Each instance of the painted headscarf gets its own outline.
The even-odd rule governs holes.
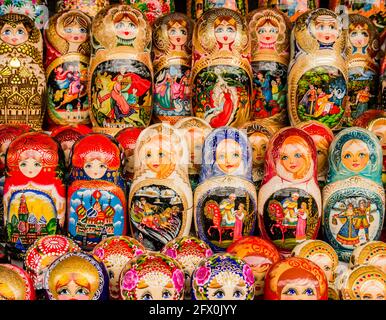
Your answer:
[[[26,271],[14,265],[10,264],[0,264],[0,295],[2,299],[9,300],[34,300],[36,299],[34,286],[32,281],[28,275]]]
[[[354,249],[350,258],[350,267],[354,267],[354,266],[366,264],[371,265],[375,265],[374,260],[378,257],[386,260],[386,243],[379,241],[370,241],[359,246]]]

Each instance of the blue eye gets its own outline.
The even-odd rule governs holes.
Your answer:
[[[120,23],[116,24],[116,28],[119,29],[123,29],[125,26],[123,22],[118,22]]]
[[[72,28],[66,28],[63,30],[67,33],[72,33],[73,29],[72,31]]]
[[[297,293],[296,289],[292,288],[290,288],[285,292],[284,293],[284,294],[289,295],[296,295]]]
[[[265,29],[264,28],[260,28],[258,31],[259,34],[261,34],[265,33]]]
[[[18,29],[17,32],[18,35],[24,35],[25,33],[23,29]]]
[[[233,297],[237,299],[241,298],[242,294],[243,293],[239,290],[236,290],[233,295]]]
[[[221,33],[224,32],[223,28],[221,27],[219,27],[215,29],[216,34],[217,33]]]
[[[304,290],[304,294],[308,295],[309,296],[315,295],[314,294],[314,290],[312,288],[308,288]]]
[[[233,28],[229,27],[227,28],[227,32],[234,33],[235,31]]]
[[[351,158],[351,154],[345,154],[344,157],[346,159],[350,159]]]
[[[171,297],[171,293],[169,291],[165,290],[164,292],[163,290],[162,297],[164,299],[169,299]]]
[[[282,155],[281,160],[288,160],[288,156],[283,156]]]
[[[151,294],[149,293],[144,293],[146,294],[142,295],[141,299],[144,300],[153,300],[153,298]]]
[[[303,156],[299,153],[297,153],[293,156],[295,156],[295,158],[300,158]]]
[[[213,295],[215,298],[219,299],[223,299],[225,297],[225,293],[221,290],[217,290]]]
[[[12,34],[12,31],[10,29],[6,29],[3,33],[3,34],[8,36]]]
[[[84,28],[80,28],[80,32],[83,33],[87,33],[87,30]]]
[[[365,158],[366,156],[366,154],[364,153],[359,153],[359,157],[361,158]]]

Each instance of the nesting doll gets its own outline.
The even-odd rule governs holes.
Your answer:
[[[126,300],[183,300],[184,296],[184,284],[185,280],[182,266],[175,260],[165,255],[158,253],[148,253],[139,256],[127,263],[120,276],[120,289],[121,299]]]
[[[180,120],[175,124],[175,128],[177,128],[183,135],[186,143],[188,147],[189,157],[189,177],[192,189],[193,192],[197,186],[199,182],[199,175],[201,170],[202,158],[202,150],[205,139],[212,130],[210,126],[205,120],[195,117],[188,117]]]
[[[266,152],[265,163],[265,175],[258,195],[258,214],[260,231],[263,238],[272,241],[282,254],[289,254],[297,244],[309,239],[316,239],[318,232],[322,213],[321,195],[317,180],[317,164],[316,149],[312,139],[305,131],[297,128],[284,128],[276,133],[270,141]]]
[[[183,138],[176,129],[167,124],[155,124],[142,131],[137,141],[134,153],[135,162],[134,167],[135,174],[129,196],[129,214],[132,236],[139,240],[148,250],[159,251],[168,242],[180,236],[185,236],[189,234],[191,225],[192,216],[193,198],[188,175],[188,155],[187,146]]]
[[[3,197],[5,226],[7,234],[7,242],[10,249],[17,258],[23,257],[29,246],[38,238],[45,235],[54,235],[64,227],[66,207],[65,202],[66,190],[63,180],[64,159],[59,144],[45,133],[32,132],[21,135],[10,144],[6,157],[6,174]]]
[[[88,91],[90,103],[90,116],[95,131],[107,133],[114,135],[120,130],[129,127],[145,127],[149,125],[152,113],[152,83],[153,73],[150,55],[152,36],[151,29],[143,14],[138,10],[128,5],[116,5],[102,9],[94,19],[91,28],[93,52],[91,61]]]
[[[382,149],[382,182],[385,187],[386,183],[386,114],[384,111],[382,115],[382,116],[371,121],[369,123],[367,126],[367,129],[374,133],[378,138],[380,142]],[[379,111],[381,110],[376,110]]]
[[[373,120],[377,119],[378,118],[386,117],[386,111],[377,109],[372,109],[367,111],[366,111],[356,119],[353,122],[353,126],[356,126],[364,128],[368,128],[369,123]]]
[[[85,13],[91,17],[95,17],[95,16],[99,11],[100,10],[109,5],[110,0],[58,0],[56,3],[56,11],[58,12],[69,9],[75,10],[79,10]]]
[[[216,254],[201,262],[194,272],[192,278],[192,300],[253,300],[254,296],[254,287],[255,279],[251,267],[245,262],[239,258],[228,254]]]
[[[323,231],[325,238],[337,252],[340,260],[348,262],[353,249],[360,244],[370,241],[379,239],[384,219],[385,197],[381,179],[382,167],[382,151],[377,137],[369,131],[358,127],[344,129],[336,136],[330,147],[329,162],[329,170],[327,178],[327,183],[323,190]]]
[[[0,264],[0,300],[35,300],[36,298],[35,292],[32,280],[28,275],[27,272],[15,265],[9,264]]]
[[[363,244],[359,246],[354,249],[350,258],[350,262],[349,264],[350,268],[361,265],[368,265],[375,266],[379,268],[386,273],[386,243],[379,241],[370,241],[370,242]]]
[[[132,6],[138,9],[144,13],[148,22],[152,25],[155,23],[156,19],[164,15],[168,15],[170,13],[174,13],[175,9],[175,0],[118,0],[123,4],[127,4]]]
[[[47,300],[108,300],[109,283],[107,273],[104,266],[91,256],[82,252],[69,252],[56,259],[49,267],[44,277],[44,287]]]
[[[255,280],[255,297],[258,299],[262,298],[264,291],[264,283],[266,274],[271,265],[277,262],[281,259],[280,255],[276,247],[269,242],[258,237],[252,236],[247,237],[243,237],[232,244],[227,250],[228,253],[242,259],[251,267]]]
[[[41,130],[44,115],[45,107],[46,79],[42,60],[43,58],[43,42],[41,33],[34,23],[28,16],[16,14],[7,14],[0,17],[0,43],[1,47],[0,52],[0,78],[2,85],[0,89],[0,99],[1,103],[0,118],[0,123],[11,124],[26,124],[36,130]]]
[[[326,275],[320,267],[310,260],[303,258],[291,257],[280,261],[273,265],[269,270],[266,276],[265,284],[264,299],[267,300],[328,300],[328,284]]]
[[[50,264],[54,262],[59,257],[69,252],[77,252],[81,251],[80,247],[72,240],[62,235],[51,235],[38,238],[30,247],[27,251],[24,262],[25,267],[33,282],[36,290],[40,290],[43,289],[44,280],[44,276]]]
[[[274,129],[270,126],[266,124],[264,120],[259,119],[252,122],[249,122],[240,128],[246,130],[252,150],[252,179],[256,187],[258,188],[264,176],[264,163],[265,155],[269,141],[272,137],[274,133]]]
[[[255,187],[252,181],[252,156],[251,147],[245,132],[229,127],[215,129],[206,139],[203,147],[202,166],[200,177],[200,183],[197,187],[194,194],[194,212],[195,228],[199,238],[208,243],[214,252],[224,251],[234,241],[244,236],[252,235],[254,231],[256,222],[257,197]]]
[[[98,243],[102,240],[108,237],[126,234],[126,187],[123,179],[121,175],[122,157],[121,151],[117,142],[110,137],[102,134],[94,133],[84,137],[74,144],[72,151],[71,166],[72,164],[69,181],[67,200],[67,212],[68,218],[67,233],[85,250],[90,250]]]
[[[253,90],[252,115],[253,119],[264,118],[272,118],[282,125],[286,123],[287,89],[287,70],[289,62],[289,41],[291,26],[289,21],[285,14],[276,9],[259,9],[252,12],[248,16],[248,26],[251,39],[253,78]]]
[[[199,19],[203,14],[205,12],[211,9],[220,8],[225,8],[230,9],[236,11],[240,13],[244,16],[248,13],[248,1],[246,0],[191,0],[187,0],[187,12],[190,17],[194,19]]]
[[[384,110],[386,109],[386,59],[385,56],[382,60],[380,76],[380,93],[379,91],[380,98],[379,96],[380,103],[380,107],[383,111]]]
[[[224,126],[231,126],[236,127],[240,126],[250,119],[252,91],[252,69],[250,63],[250,44],[247,24],[245,18],[240,14],[230,9],[215,9],[207,12],[197,21],[193,35],[193,45],[192,92],[197,93],[192,96],[192,106],[195,116],[205,119],[213,128]]]
[[[50,18],[45,34],[46,56],[45,62],[47,79],[47,88],[48,96],[47,109],[49,118],[51,122],[57,125],[80,124],[85,124],[89,123],[89,106],[87,92],[88,70],[91,51],[90,50],[89,31],[91,24],[91,19],[83,12],[76,10],[69,10],[55,15]]]
[[[99,243],[93,250],[93,256],[98,260],[102,261],[107,270],[109,278],[109,289],[110,299],[115,300],[120,299],[120,287],[119,278],[122,271],[126,264],[132,259],[142,254],[146,251],[142,244],[138,241],[132,238],[125,236],[113,236],[115,237],[108,238]]]
[[[298,17],[305,12],[309,10],[313,10],[314,9],[319,8],[320,2],[319,0],[263,0],[259,0],[258,3],[259,8],[261,7],[276,8],[287,15],[290,19],[291,22],[295,22]]]
[[[161,17],[157,20],[153,27],[153,51],[154,57],[153,61],[155,82],[154,95],[153,116],[155,120],[163,122],[169,122],[173,124],[183,117],[187,117],[192,115],[191,104],[191,92],[190,87],[191,65],[192,60],[191,56],[192,44],[193,23],[186,15],[179,13],[176,13]]]
[[[303,13],[296,21],[291,36],[294,40],[294,44],[291,48],[291,60],[288,78],[288,108],[291,124],[295,125],[302,121],[315,120],[319,121],[333,129],[339,127],[345,111],[348,75],[346,57],[346,43],[347,31],[341,17],[327,9],[322,8]]]
[[[300,123],[297,127],[303,130],[308,133],[311,137],[315,145],[317,153],[317,163],[318,177],[319,185],[323,185],[325,181],[328,170],[328,158],[329,148],[334,138],[334,135],[330,128],[320,122],[311,120],[306,122]]]

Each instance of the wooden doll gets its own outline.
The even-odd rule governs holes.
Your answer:
[[[187,236],[190,231],[192,216],[193,198],[188,175],[188,150],[182,135],[175,129],[167,124],[155,124],[142,131],[137,141],[134,153],[134,176],[129,195],[129,215],[132,236],[140,241],[148,250],[159,251],[168,242],[180,236]]]
[[[152,84],[153,74],[150,56],[152,36],[151,29],[143,14],[138,10],[128,5],[114,5],[101,10],[93,21],[91,30],[93,51],[90,68],[88,89],[89,95],[91,120],[95,131],[115,135],[118,131],[128,127],[145,127],[149,125],[152,113]]]
[[[316,149],[312,139],[305,131],[297,128],[284,128],[276,133],[270,141],[266,152],[265,165],[265,175],[259,191],[258,202],[258,214],[260,231],[263,238],[272,241],[282,254],[288,255],[297,244],[309,239],[316,239],[321,221],[322,206],[320,190],[317,181],[317,164]]]
[[[375,266],[379,268],[386,273],[386,243],[379,241],[370,241],[359,246],[354,249],[350,258],[349,267],[352,268],[356,266],[363,265],[368,265]]]
[[[368,126],[370,123],[372,121],[378,118],[385,118],[386,116],[386,111],[385,111],[381,109],[372,109],[367,111],[366,111],[356,119],[354,120],[353,125],[354,126],[365,128],[368,128]]]
[[[138,9],[144,13],[148,22],[153,25],[156,19],[164,15],[168,15],[170,13],[174,13],[175,9],[175,0],[118,0],[123,4],[127,4],[132,6]]]
[[[31,279],[25,270],[15,265],[9,264],[0,264],[0,283],[2,284],[0,288],[0,295],[2,300],[35,300],[36,298],[35,290]]]
[[[382,149],[382,182],[385,187],[386,185],[386,113],[384,112],[382,113],[380,117],[375,118],[368,123],[367,125],[367,129],[374,133],[378,138],[380,142]],[[381,110],[376,110],[379,111]]]
[[[338,128],[344,115],[346,104],[348,73],[347,69],[346,46],[347,31],[341,17],[327,9],[321,8],[304,13],[297,19],[292,32],[294,43],[291,47],[291,60],[288,78],[288,111],[291,123],[295,125],[302,121],[315,120],[322,122],[332,129]]]
[[[41,33],[34,23],[28,16],[16,14],[7,14],[0,17],[0,71],[0,80],[2,84],[0,88],[0,99],[1,103],[0,116],[0,124],[26,124],[36,130],[41,130],[45,109],[46,79],[42,60],[43,58],[43,42]]]
[[[248,0],[187,0],[187,10],[188,16],[195,20],[199,19],[203,14],[205,12],[212,9],[219,8],[225,8],[230,9],[236,11],[240,13],[245,17],[248,12]]]
[[[383,111],[384,110],[386,109],[386,58],[385,56],[382,60],[380,76],[380,93],[379,91],[380,98],[379,96],[380,103],[380,107]]]
[[[154,57],[153,62],[155,78],[153,116],[155,120],[163,122],[169,122],[174,125],[179,119],[192,115],[190,81],[192,57],[191,59],[193,23],[186,15],[179,13],[174,13],[162,17],[157,20],[153,27],[153,53]]]
[[[120,294],[122,300],[183,300],[184,296],[184,287],[185,279],[183,269],[180,263],[166,255],[158,253],[146,253],[128,262],[121,273],[120,280]]]
[[[380,144],[376,136],[368,130],[357,127],[342,130],[335,138],[330,147],[329,162],[329,170],[327,178],[327,183],[323,190],[323,229],[324,237],[337,252],[340,260],[348,262],[353,249],[360,244],[379,239],[384,220],[385,198],[381,177],[382,171],[382,152]]]
[[[80,11],[76,10],[69,10],[55,15],[50,18],[45,34],[46,56],[45,63],[47,79],[48,102],[47,109],[49,118],[51,122],[57,125],[80,124],[87,124],[90,122],[89,115],[89,106],[87,94],[88,68],[89,68],[90,52],[89,30],[91,25],[91,20],[87,15]]]
[[[284,126],[287,121],[286,113],[287,99],[287,72],[289,61],[289,41],[291,26],[289,20],[285,14],[274,8],[270,9],[258,9],[252,12],[248,16],[248,26],[251,39],[252,64],[253,72],[253,93],[254,99],[252,103],[252,119],[269,118]]]
[[[229,127],[224,127],[213,130],[206,139],[203,148],[202,165],[200,177],[200,183],[194,191],[194,212],[195,228],[199,238],[205,241],[216,252],[225,251],[231,243],[245,236],[252,235],[255,230],[257,202],[256,188],[252,182],[252,153],[250,144],[245,133],[240,130]]]
[[[188,117],[182,119],[175,124],[175,128],[176,128],[181,132],[185,139],[185,143],[187,144],[190,157],[189,158],[189,177],[192,189],[193,192],[197,186],[199,182],[199,175],[201,170],[202,158],[202,150],[205,139],[212,130],[210,126],[205,120],[195,117]]]
[[[250,44],[247,24],[245,18],[240,14],[230,9],[214,9],[205,13],[196,23],[193,35],[193,51],[192,86],[193,97],[192,106],[195,116],[205,119],[213,128],[224,126],[239,127],[250,119],[252,91],[252,69],[250,63]]]
[[[58,0],[56,3],[56,11],[59,12],[70,9],[73,10],[79,10],[85,13],[91,17],[95,17],[98,12],[105,7],[109,5],[110,0]]]
[[[75,143],[72,150],[71,165],[72,165],[69,180],[67,203],[67,208],[68,220],[67,231],[70,237],[74,239],[84,250],[90,250],[103,239],[113,236],[126,234],[126,187],[123,179],[121,175],[122,160],[122,154],[117,142],[110,137],[106,135],[94,133],[87,135]]]
[[[23,258],[28,247],[38,238],[45,235],[53,235],[57,233],[64,227],[66,207],[65,203],[66,189],[63,182],[64,158],[59,145],[54,139],[43,133],[33,132],[23,134],[13,141],[9,146],[6,157],[6,174],[3,197],[5,226],[7,234],[7,243],[13,255],[17,258]]]

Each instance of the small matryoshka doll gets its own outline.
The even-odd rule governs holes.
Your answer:
[[[270,141],[266,152],[265,165],[265,175],[258,196],[258,214],[260,231],[263,238],[272,241],[282,254],[289,254],[297,244],[309,239],[316,239],[320,225],[322,209],[320,190],[317,181],[317,164],[316,149],[312,139],[305,131],[297,128],[284,128],[276,133]]]
[[[66,189],[63,182],[64,158],[59,145],[54,139],[44,133],[32,132],[21,135],[10,144],[6,157],[6,174],[3,200],[5,225],[7,232],[7,243],[12,253],[18,258],[23,258],[28,247],[38,238],[45,235],[53,235],[59,232],[64,227],[66,207],[65,203]]]
[[[187,117],[192,115],[191,104],[191,96],[190,83],[191,67],[192,57],[191,59],[192,43],[193,23],[186,15],[179,13],[174,13],[162,17],[157,20],[153,27],[153,51],[154,57],[153,61],[155,82],[153,113],[153,118],[158,121],[165,122],[169,122],[173,124],[183,117]]]
[[[15,265],[9,264],[0,264],[0,300],[35,300],[36,298],[35,290],[32,281],[26,271],[19,267]]]
[[[122,300],[183,300],[184,296],[184,289],[185,279],[183,269],[179,262],[163,254],[157,253],[146,253],[128,262],[122,271],[120,277],[120,294]]]
[[[368,124],[367,129],[375,134],[378,138],[380,142],[382,149],[382,182],[385,187],[386,185],[386,114],[383,110],[382,112],[382,116],[378,118],[374,119]],[[376,110],[379,111],[381,110]]]
[[[386,273],[386,243],[379,241],[370,241],[370,242],[363,244],[359,246],[354,249],[350,258],[350,262],[349,264],[350,268],[360,265],[369,265],[379,267],[382,271]]]
[[[183,135],[185,139],[186,143],[188,147],[189,157],[189,177],[192,189],[193,192],[197,186],[199,182],[199,175],[201,170],[202,158],[202,150],[205,140],[208,135],[212,130],[210,126],[205,120],[195,117],[188,117],[180,120],[175,124],[175,128],[177,128]]]
[[[45,34],[46,55],[45,64],[46,69],[48,98],[47,109],[50,121],[57,125],[80,124],[86,124],[90,122],[89,115],[89,105],[87,91],[88,72],[90,56],[90,48],[89,30],[91,26],[91,19],[84,13],[78,10],[69,10],[56,14],[50,18]]]
[[[324,184],[328,170],[328,160],[329,148],[334,138],[334,134],[329,127],[320,122],[311,120],[309,121],[300,123],[297,127],[303,130],[309,134],[314,142],[316,148],[317,154],[317,158],[318,180],[320,186]]]
[[[386,274],[382,270],[377,267],[368,265],[363,265],[361,266],[357,266],[352,269],[347,270],[343,277],[342,284],[340,289],[342,300],[386,300]]]
[[[99,11],[100,10],[109,5],[110,0],[58,0],[56,3],[56,11],[59,12],[70,9],[73,10],[79,10],[85,13],[91,17],[95,17],[95,16]]]
[[[43,41],[41,33],[34,23],[28,16],[17,14],[7,14],[0,17],[0,70],[2,70],[0,77],[1,84],[0,93],[1,108],[0,113],[0,123],[11,124],[28,124],[32,129],[41,130],[45,110],[46,78],[42,60],[43,58]]]
[[[78,245],[70,239],[61,235],[49,235],[38,238],[30,247],[27,251],[24,261],[24,265],[34,284],[35,289],[39,290],[43,289],[44,281],[44,276],[50,264],[54,262],[59,257],[69,252],[77,252],[81,251]]]
[[[205,119],[213,128],[225,126],[239,127],[250,119],[252,91],[252,68],[250,64],[250,44],[247,24],[245,18],[240,14],[230,9],[214,9],[205,13],[196,23],[193,36],[193,64],[191,81],[193,94],[192,101],[192,106],[195,116]]]
[[[304,13],[297,19],[291,34],[295,44],[291,46],[291,60],[288,78],[288,108],[291,124],[295,125],[302,121],[315,120],[319,121],[333,129],[338,128],[344,115],[346,102],[348,74],[346,56],[346,46],[347,30],[340,16],[327,9],[321,8]]]
[[[194,211],[195,229],[200,239],[206,241],[214,252],[225,251],[232,242],[244,236],[252,235],[254,231],[256,222],[257,196],[255,187],[252,181],[252,154],[251,147],[246,134],[242,131],[231,127],[223,127],[213,130],[206,139],[203,148],[202,165],[199,184],[194,193]]]
[[[262,298],[264,291],[264,285],[266,274],[271,265],[279,261],[281,258],[279,253],[275,246],[269,242],[258,237],[252,236],[244,237],[238,240],[228,247],[227,252],[241,259],[251,267],[255,280],[255,297],[258,299]]]
[[[107,133],[114,135],[119,131],[128,127],[145,127],[149,125],[152,113],[152,81],[153,73],[150,55],[152,39],[151,29],[144,15],[138,10],[128,5],[113,5],[101,10],[94,19],[91,28],[93,52],[91,62],[88,90],[90,105],[90,116],[95,131]]]
[[[328,300],[328,283],[326,275],[322,269],[316,264],[310,260],[303,258],[295,257],[291,257],[280,261],[273,265],[269,270],[266,276],[265,282],[264,299],[267,300]]]
[[[192,300],[253,300],[254,296],[255,280],[253,272],[250,266],[241,259],[230,254],[214,254],[214,255],[202,261],[193,273],[192,280]]]
[[[370,241],[379,239],[384,219],[385,197],[381,179],[382,169],[382,151],[377,137],[368,130],[357,127],[344,129],[337,135],[330,146],[329,163],[329,170],[326,185],[323,189],[323,229],[324,237],[337,252],[340,260],[348,262],[353,249],[360,244]]]
[[[125,236],[113,236],[115,237],[108,238],[99,243],[93,250],[93,256],[102,262],[106,268],[109,276],[109,289],[110,299],[115,300],[120,299],[120,287],[119,278],[122,271],[126,264],[132,259],[142,254],[146,251],[142,244],[138,241],[132,238]]]
[[[48,300],[108,300],[109,282],[106,270],[104,265],[91,256],[82,252],[69,252],[56,259],[48,268],[44,278],[44,289]]]
[[[134,153],[135,164],[134,169],[135,174],[129,196],[129,214],[132,236],[140,241],[148,250],[159,251],[168,242],[180,236],[187,236],[190,231],[192,217],[193,197],[189,182],[188,169],[188,149],[182,135],[170,125],[159,123],[151,126],[142,131],[137,141]]]
[[[240,13],[245,17],[248,12],[248,0],[187,0],[187,10],[188,16],[196,20],[200,18],[203,14],[205,12],[212,9],[219,8],[225,8],[230,9],[236,11]]]
[[[121,174],[122,158],[122,154],[117,142],[112,138],[103,134],[94,133],[85,136],[79,140],[73,145],[71,161],[71,168],[69,180],[67,203],[67,212],[68,218],[67,233],[85,250],[90,250],[98,243],[107,237],[122,235],[126,235],[126,214],[127,210],[126,193],[126,187]]]
[[[287,109],[287,72],[289,61],[289,41],[291,26],[287,17],[277,9],[267,9],[257,9],[248,15],[248,26],[251,39],[253,78],[253,93],[254,99],[252,103],[252,111],[253,119],[264,118],[272,118],[282,125],[286,123],[287,119],[286,115]]]

